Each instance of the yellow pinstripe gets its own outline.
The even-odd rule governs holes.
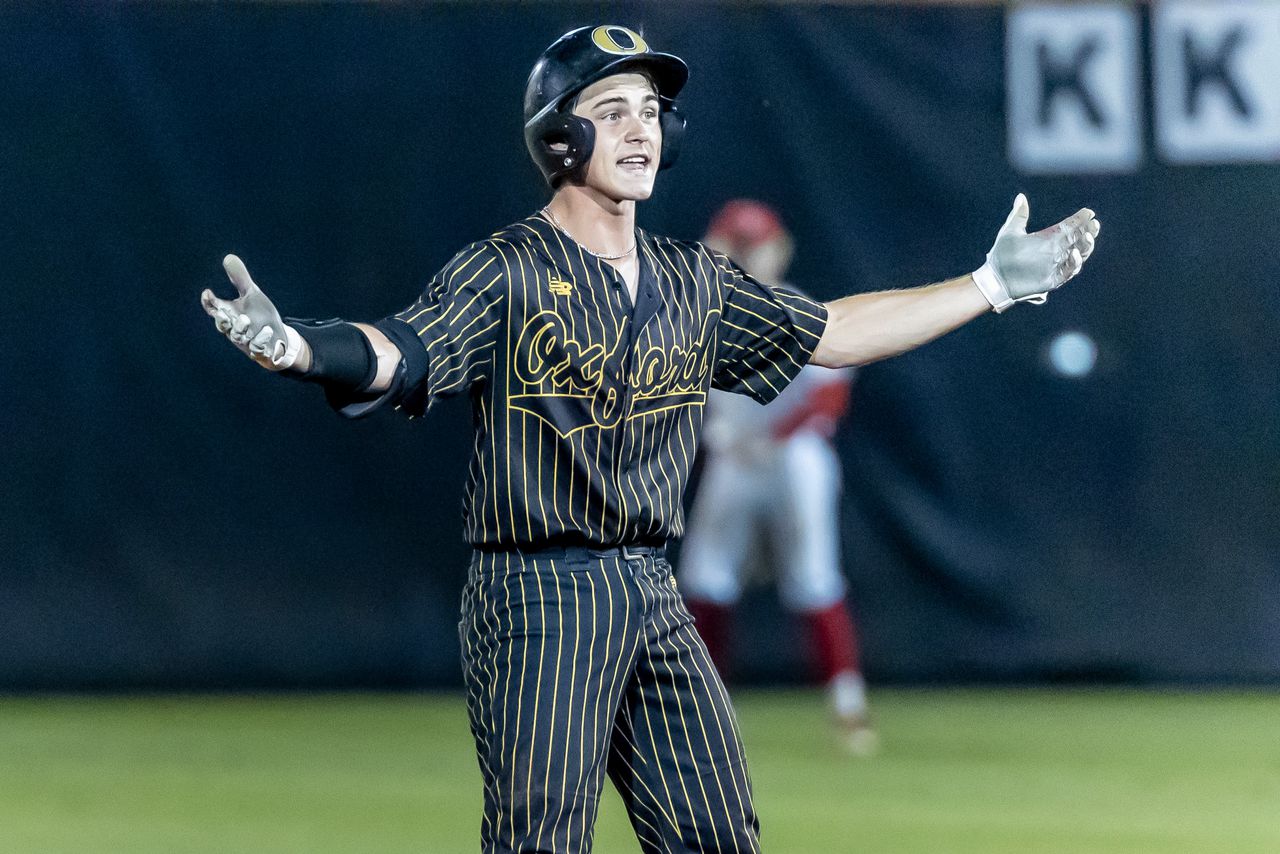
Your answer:
[[[571,575],[573,591],[574,639],[569,682],[569,696],[565,702],[570,715],[574,707],[574,690],[578,686],[577,667],[580,651],[581,629],[581,605],[579,597],[579,586],[577,576]],[[561,792],[569,792],[568,770],[570,765],[572,746],[568,732],[566,732],[564,756],[562,760],[562,771]],[[579,723],[577,744],[578,750],[577,767],[583,769],[585,757],[583,736],[585,732],[585,703],[580,703],[581,713]],[[569,847],[572,840],[572,815],[566,825],[565,847]],[[576,780],[572,797],[578,797],[580,793]],[[591,660],[589,656],[586,673],[590,673]]]
[[[528,648],[526,644],[521,646],[521,665],[520,680],[516,695],[516,719],[519,723],[522,718],[523,700],[525,693],[525,677],[527,669],[527,658]],[[521,802],[516,793],[516,778],[520,768],[516,760],[517,743],[513,737],[511,748],[511,756],[510,765],[511,769],[510,804],[514,805]],[[524,574],[520,573],[519,577],[521,596],[521,607],[523,611],[523,625],[527,625],[527,600],[525,596]],[[511,835],[514,839],[516,835],[515,817],[517,812],[513,807],[510,811],[511,823]],[[525,797],[526,821],[528,821],[531,803]],[[504,719],[504,731],[515,733],[506,724]],[[509,704],[504,702],[504,718]]]
[[[808,301],[773,285],[766,285],[766,288],[772,299],[767,301],[757,294],[747,291],[741,291],[742,296],[746,299],[761,305],[763,311],[772,311],[775,301],[791,295],[802,301],[792,310],[816,320],[820,319],[811,313],[803,311],[801,307]],[[805,328],[779,324],[776,320],[745,309],[743,310],[758,317],[763,323],[780,330],[789,337],[796,338],[795,330],[814,337],[813,333]]]
[[[511,466],[518,461],[509,457],[505,461],[507,506],[508,510],[508,525],[499,527],[508,532],[511,537],[515,538],[515,512],[514,507],[515,499],[511,485]],[[512,360],[509,345],[508,350],[508,357],[505,361],[504,369],[505,385],[505,399],[509,402],[511,398]],[[508,405],[505,409],[503,422],[505,429],[505,438],[504,447],[511,448],[511,409]],[[507,300],[508,311],[507,330],[513,329],[512,317],[514,300]],[[523,465],[524,456],[520,455],[517,460]],[[496,429],[491,424],[491,431],[495,436],[496,442]],[[495,507],[495,521],[497,511]]]
[[[537,673],[534,694],[532,718],[533,722],[530,732],[530,740],[536,745],[538,741],[538,721],[544,683],[543,672],[546,655],[547,632],[545,631],[546,617],[546,603],[541,574],[534,574],[537,583],[540,620],[540,625],[544,627],[539,634],[539,647]],[[532,783],[535,762],[529,761],[526,797],[527,811],[532,809]],[[548,786],[543,789],[544,818],[548,811],[550,791]],[[548,752],[554,741],[555,731],[552,727],[548,733]],[[545,821],[539,828],[536,844],[540,847],[542,833],[545,827]],[[548,783],[550,779],[550,763],[548,762],[545,779]],[[552,684],[553,694],[558,686],[558,681],[553,679]]]
[[[788,304],[794,312],[822,324],[826,320],[807,310],[811,302],[806,298],[800,297],[795,294],[780,288],[772,287],[771,290],[779,300]],[[812,337],[818,337],[810,330],[804,327],[796,327],[803,333]]]
[[[491,493],[494,499],[494,508],[496,516],[496,490],[491,489],[484,469],[483,456],[480,450],[484,433],[488,432],[492,444],[492,431],[485,431],[477,430],[476,452],[473,456],[473,468],[478,471],[478,476],[482,483],[483,491],[479,496],[482,503],[485,496]],[[470,513],[470,522],[479,525],[481,529],[481,535],[486,542],[488,538],[487,521],[486,514],[482,511]],[[476,400],[476,405],[479,410],[479,424],[489,424],[488,413],[493,407],[486,408],[485,399],[482,395]],[[490,454],[496,480],[496,467],[497,463],[496,446],[493,446],[494,453]],[[474,483],[470,485],[474,502],[476,487]]]

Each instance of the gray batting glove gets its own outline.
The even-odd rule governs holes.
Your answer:
[[[975,283],[998,314],[1019,302],[1044,303],[1049,292],[1063,285],[1077,274],[1093,251],[1100,224],[1092,210],[1086,208],[1048,228],[1028,234],[1026,228],[1029,217],[1029,206],[1025,196],[1020,192],[982,267],[971,275]]]
[[[216,328],[243,352],[256,362],[269,370],[278,371],[291,367],[297,360],[303,339],[296,331],[286,325],[272,302],[253,281],[241,259],[234,255],[227,255],[223,261],[224,269],[239,295],[233,300],[222,300],[207,289],[202,293],[201,300],[204,309],[214,321]]]

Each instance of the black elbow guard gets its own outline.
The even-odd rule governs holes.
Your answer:
[[[328,390],[354,392],[365,391],[374,380],[377,369],[377,359],[368,337],[354,325],[338,319],[320,321],[286,318],[286,322],[306,341],[311,351],[311,365],[305,374],[293,374],[301,380],[318,383]]]

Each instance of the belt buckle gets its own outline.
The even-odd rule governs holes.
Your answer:
[[[638,560],[642,559],[649,549],[645,549],[633,550],[632,546],[624,545],[619,548],[624,560]]]

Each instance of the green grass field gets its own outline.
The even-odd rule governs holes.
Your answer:
[[[1188,852],[1280,852],[1280,695],[1111,691],[884,691],[872,694],[883,747],[871,760],[843,756],[830,740],[821,695],[809,691],[738,692],[737,701],[753,771],[766,852],[983,852]],[[476,850],[481,791],[460,696],[410,695],[75,697],[0,699],[0,852],[466,852]],[[638,851],[620,804],[611,793],[602,810],[596,852]]]

